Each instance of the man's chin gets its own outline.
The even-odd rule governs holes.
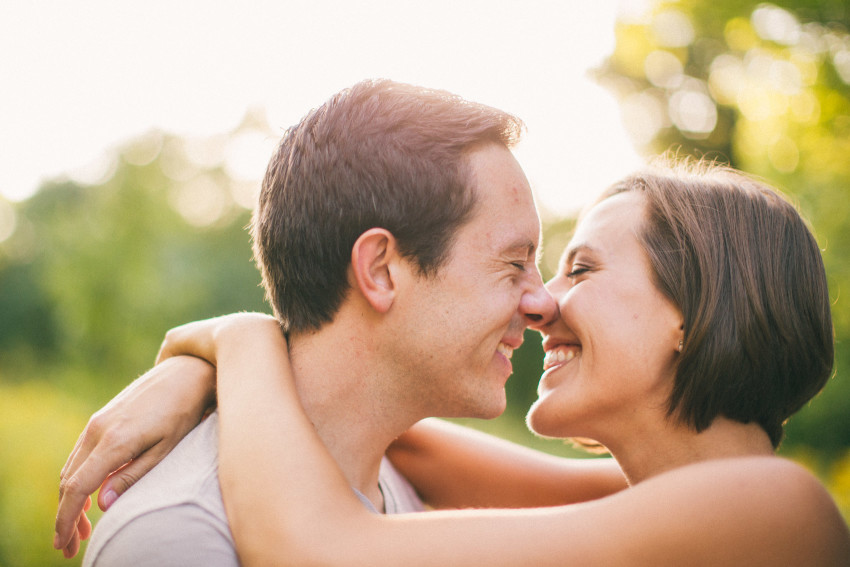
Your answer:
[[[480,419],[490,420],[500,417],[505,412],[507,405],[506,395],[503,388],[500,396],[492,400],[492,403],[479,405],[477,414],[473,417]]]

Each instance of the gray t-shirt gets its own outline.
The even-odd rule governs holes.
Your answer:
[[[189,434],[166,458],[116,501],[98,523],[86,551],[83,565],[100,567],[117,566],[235,566],[239,564],[224,508],[217,476],[218,414],[214,413]],[[379,485],[384,497],[386,513],[396,514],[424,510],[423,504],[410,484],[384,459],[380,468]],[[366,506],[375,511],[371,503],[358,493]]]

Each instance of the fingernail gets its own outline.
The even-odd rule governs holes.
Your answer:
[[[53,545],[55,549],[60,549],[61,545],[61,544],[59,540],[59,533],[55,531],[54,536]]]
[[[105,510],[109,508],[114,502],[118,497],[115,491],[111,489],[107,489],[105,493],[103,494],[102,498],[102,502]]]

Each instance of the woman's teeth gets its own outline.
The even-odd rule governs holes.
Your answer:
[[[565,346],[559,346],[545,353],[544,362],[544,368],[547,368],[568,362],[577,356],[580,350],[579,347],[573,345],[569,346],[563,345]]]

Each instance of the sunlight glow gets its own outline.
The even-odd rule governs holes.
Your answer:
[[[218,181],[206,175],[202,175],[193,179],[187,183],[178,185],[169,195],[169,199],[172,205],[190,225],[200,227],[211,225],[220,219],[226,212],[230,204],[230,196]]]
[[[98,156],[113,150],[129,163],[144,166],[160,154],[167,176],[185,182],[213,164],[222,165],[240,181],[261,179],[272,143],[292,124],[336,91],[365,78],[382,77],[443,89],[517,114],[527,123],[527,135],[517,151],[542,205],[560,214],[575,211],[604,187],[642,162],[627,138],[614,97],[593,82],[587,73],[613,50],[617,2],[585,3],[581,9],[559,0],[488,2],[484,0],[437,0],[423,5],[380,0],[357,3],[334,0],[294,3],[259,0],[248,10],[236,0],[217,2],[152,0],[143,5],[107,0],[82,0],[74,3],[22,2],[5,11],[14,17],[0,21],[0,49],[16,56],[3,66],[7,87],[0,91],[0,146],[0,193],[14,201],[25,199],[44,181],[78,171],[76,179],[94,181],[108,168]],[[241,138],[225,147],[220,136],[236,129],[257,108],[266,114],[274,139],[263,141]],[[662,25],[658,32],[671,45],[689,41],[689,30]],[[640,18],[648,2],[620,2],[624,12]],[[170,147],[166,140],[171,134],[188,140],[182,147]]]
[[[0,197],[0,243],[2,243],[14,234],[17,224],[17,216],[13,207],[11,204]]]

